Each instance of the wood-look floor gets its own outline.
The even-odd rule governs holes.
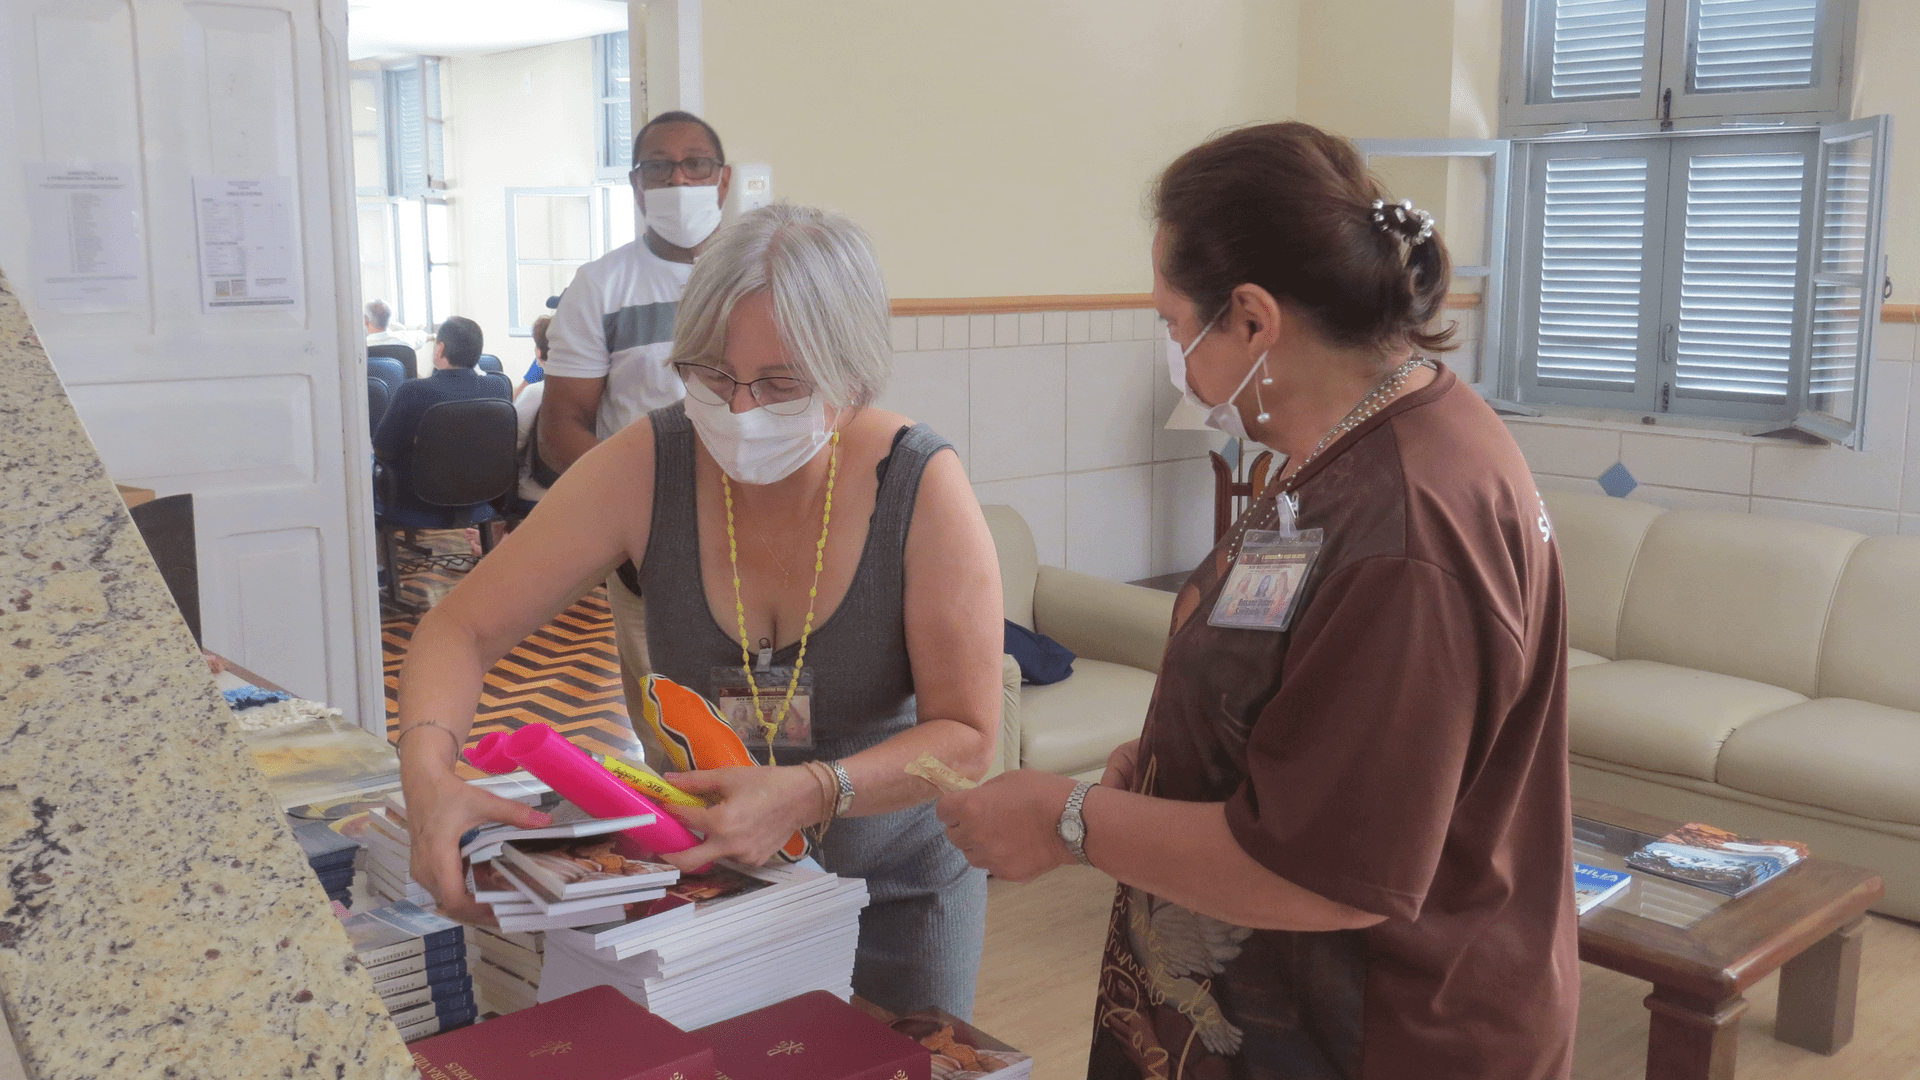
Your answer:
[[[636,746],[625,706],[610,611],[603,587],[597,587],[503,657],[487,675],[467,743],[468,747],[493,731],[511,731],[529,722],[549,723],[585,749],[611,753],[627,752]],[[397,721],[398,676],[418,621],[415,616],[387,610],[382,624],[387,713],[390,734]],[[402,599],[429,608],[459,583],[461,573],[432,569],[402,575]],[[462,551],[467,544],[458,531],[421,533],[422,545],[437,551]]]
[[[987,936],[974,1018],[979,1027],[1035,1056],[1037,1080],[1077,1080],[1084,1076],[1092,1019],[1098,957],[1113,895],[1112,881],[1095,870],[1077,867],[1059,870],[1032,884],[991,883]],[[1920,1080],[1920,925],[1872,916],[1865,942],[1855,1040],[1831,1059],[1772,1039],[1778,975],[1761,982],[1748,995],[1751,1006],[1740,1030],[1737,1080]],[[471,740],[532,721],[549,722],[593,748],[621,751],[632,743],[604,591],[594,590],[503,659],[488,675]],[[1583,964],[1583,991],[1574,1080],[1637,1080],[1644,1075],[1647,983]],[[415,625],[413,617],[392,615],[383,622],[389,721],[395,719],[397,676]],[[412,602],[430,605],[452,588],[460,575],[434,571],[403,577],[403,592]],[[458,533],[424,534],[436,550],[460,550]]]
[[[1074,867],[1056,871],[1031,884],[990,883],[987,936],[974,1018],[980,1028],[1036,1056],[1035,1080],[1080,1080],[1084,1075],[1091,1030],[1098,955],[1113,894],[1113,882],[1093,869]],[[1855,1039],[1831,1058],[1775,1041],[1772,1035],[1779,976],[1760,981],[1747,995],[1751,1006],[1741,1025],[1736,1080],[1920,1080],[1920,925],[1871,915],[1865,940]],[[1644,982],[1583,963],[1582,1000],[1573,1074],[1575,1080],[1637,1080],[1644,1076],[1648,1015],[1642,1003],[1650,988]]]

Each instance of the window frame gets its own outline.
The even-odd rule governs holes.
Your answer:
[[[597,139],[595,180],[599,182],[625,180],[632,166],[631,138],[633,129],[631,40],[626,30],[595,36],[593,40],[595,120]],[[609,57],[611,40],[616,36],[628,39],[628,92],[624,101],[616,94],[610,92],[609,87],[613,80]],[[622,104],[627,106],[628,131],[624,161],[609,159],[613,143],[610,119],[611,109]]]
[[[506,262],[508,273],[508,332],[510,337],[532,337],[532,324],[520,324],[521,305],[519,274],[522,266],[583,265],[601,257],[610,249],[606,243],[604,214],[598,190],[606,185],[506,188]],[[586,260],[521,258],[518,251],[517,199],[523,197],[562,197],[585,198],[588,208],[588,255]]]
[[[1667,131],[1677,122],[1706,120],[1714,127],[1733,120],[1773,121],[1786,125],[1847,121],[1852,95],[1858,0],[1816,0],[1822,25],[1815,53],[1815,85],[1807,88],[1705,92],[1689,90],[1693,51],[1690,33],[1700,0],[1647,0],[1647,25],[1641,91],[1635,97],[1556,102],[1528,100],[1543,58],[1550,57],[1551,29],[1543,30],[1541,14],[1552,11],[1557,0],[1505,0],[1501,84],[1502,103],[1501,134],[1515,136],[1545,133],[1547,128],[1619,124],[1660,125]]]

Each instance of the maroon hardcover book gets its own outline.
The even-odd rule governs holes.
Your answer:
[[[715,1058],[705,1039],[688,1034],[646,1010],[614,987],[602,985],[465,1028],[412,1043],[409,1048],[423,1080],[716,1080]]]
[[[931,1053],[926,1047],[825,991],[816,991],[701,1029],[693,1034],[713,1046],[720,1076],[728,1080],[931,1080]]]

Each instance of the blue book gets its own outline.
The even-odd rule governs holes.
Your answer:
[[[1631,875],[1618,871],[1595,867],[1575,862],[1574,867],[1574,890],[1577,913],[1583,915],[1609,898],[1625,889],[1631,881]]]
[[[374,981],[376,992],[384,998],[425,986],[458,984],[471,985],[471,980],[464,956],[456,961],[421,970],[416,970]]]
[[[418,954],[427,954],[428,958],[417,966],[426,967],[452,958],[451,954],[435,959],[435,951],[451,949],[458,952],[464,949],[465,929],[463,925],[422,909],[411,902],[401,901],[350,916],[342,923],[362,964],[370,969]]]

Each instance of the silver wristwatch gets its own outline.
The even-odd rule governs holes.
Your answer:
[[[1091,782],[1080,781],[1067,799],[1057,826],[1057,834],[1066,844],[1077,861],[1083,865],[1092,865],[1085,850],[1086,829],[1082,809],[1087,792],[1095,785]]]
[[[846,815],[850,811],[855,795],[854,788],[849,774],[839,760],[826,763],[833,774],[837,785],[837,797],[834,812],[835,818]]]

